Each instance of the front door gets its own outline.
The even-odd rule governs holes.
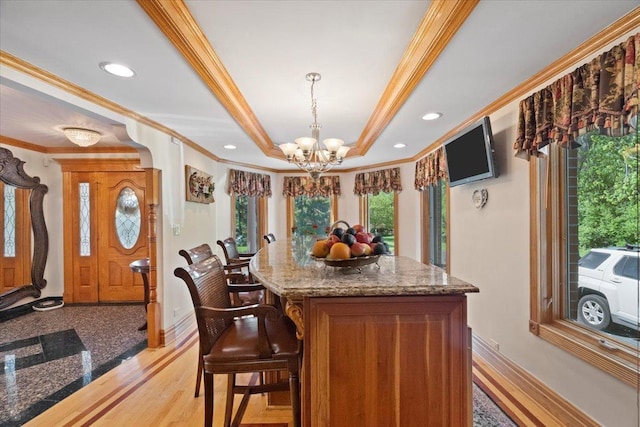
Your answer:
[[[142,301],[144,297],[144,291],[140,275],[132,272],[129,266],[131,262],[148,256],[146,225],[145,192],[145,172],[136,173],[102,173],[102,178],[98,190],[98,260],[98,268],[99,276],[98,283],[99,301],[103,302],[124,301]]]
[[[146,209],[145,196],[145,171],[129,171],[123,172],[105,171],[103,172],[71,172],[65,175],[65,198],[65,235],[70,240],[65,243],[65,277],[70,278],[72,283],[70,287],[65,286],[65,300],[76,303],[144,301],[144,287],[140,274],[132,272],[129,266],[131,262],[148,256]]]

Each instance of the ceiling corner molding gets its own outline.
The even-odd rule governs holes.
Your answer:
[[[34,144],[20,140],[1,135],[0,136],[0,143],[28,150],[37,152],[46,153],[47,149],[44,147]]]
[[[357,143],[358,154],[364,155],[389,123],[435,61],[478,3],[480,0],[433,0],[430,5],[416,32],[405,51],[396,69],[376,106]]]
[[[182,0],[169,1],[165,0],[136,0],[141,7],[189,63],[220,102],[263,152],[266,156],[274,157],[273,143],[251,109],[233,80],[201,29]],[[283,157],[281,152],[277,157]]]
[[[573,50],[552,63],[530,78],[512,89],[479,111],[413,156],[415,162],[437,148],[467,126],[483,117],[491,114],[531,92],[544,83],[572,66],[579,66],[580,62],[584,60],[617,39],[634,30],[640,28],[640,6],[633,10],[596,34]]]
[[[184,136],[165,126],[107,99],[85,89],[21,59],[0,49],[0,65],[8,66],[18,71],[40,80],[50,85],[63,90],[73,95],[119,114],[130,118],[140,123],[147,125],[175,138],[216,161],[220,160],[219,158]]]

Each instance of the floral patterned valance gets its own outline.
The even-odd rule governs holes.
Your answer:
[[[357,173],[355,177],[354,194],[362,196],[362,195],[371,194],[376,195],[382,192],[390,193],[391,192],[398,192],[402,191],[400,176],[400,168],[390,168],[392,169],[387,169],[369,172]]]
[[[424,190],[431,185],[435,185],[439,180],[443,180],[447,178],[447,171],[444,150],[441,146],[440,148],[432,152],[425,157],[416,162],[415,173],[415,179],[414,183],[415,189],[420,191]]]
[[[638,94],[640,87],[640,32],[625,41],[561,78],[547,87],[537,92],[520,102],[517,132],[517,138],[514,147],[517,156],[526,158],[530,155],[536,155],[539,149],[550,143],[557,143],[564,147],[574,148],[580,145],[576,141],[576,136],[598,128],[611,135],[624,135],[630,132],[629,118],[638,114]]]
[[[270,175],[261,174],[238,170],[230,169],[229,172],[229,180],[228,193],[247,196],[262,197],[270,197],[272,196]]]
[[[283,196],[288,197],[305,196],[312,197],[319,196],[328,197],[332,195],[341,195],[340,181],[339,176],[320,176],[316,181],[307,176],[285,176],[284,179],[283,192]]]

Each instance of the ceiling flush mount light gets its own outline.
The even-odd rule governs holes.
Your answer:
[[[288,162],[296,164],[299,168],[307,172],[315,180],[324,172],[325,172],[335,165],[341,164],[350,147],[344,145],[344,141],[340,139],[332,138],[325,139],[321,144],[319,140],[319,130],[321,126],[317,121],[317,104],[314,94],[314,84],[321,79],[321,75],[317,73],[313,72],[306,75],[306,79],[311,82],[311,110],[313,118],[313,122],[310,126],[311,130],[311,137],[302,137],[295,139],[295,143],[288,143],[280,144],[279,147],[283,152]]]
[[[96,144],[100,139],[102,135],[99,132],[89,129],[68,127],[63,129],[65,136],[73,143],[82,147],[87,147]]]
[[[440,118],[442,115],[442,113],[436,112],[430,112],[432,113],[428,113],[423,116],[422,119],[427,121],[432,120],[434,120]]]
[[[231,144],[227,144],[222,147],[229,150],[235,150],[237,147],[235,145]]]
[[[109,62],[103,62],[98,65],[101,69],[108,73],[119,77],[130,78],[135,76],[135,72],[127,66],[120,64]]]
[[[397,143],[393,145],[393,147],[398,149],[401,148],[405,148],[406,146],[406,144],[402,143]]]

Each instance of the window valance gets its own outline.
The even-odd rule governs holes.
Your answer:
[[[355,177],[354,194],[361,196],[368,194],[378,195],[381,192],[389,193],[394,191],[398,192],[402,191],[400,176],[400,168],[392,168],[381,170],[361,173],[357,173]]]
[[[550,143],[557,143],[564,147],[574,148],[580,145],[575,139],[580,135],[597,128],[613,136],[627,135],[630,131],[629,120],[638,114],[638,94],[640,86],[640,32],[587,63],[543,89],[533,94],[520,102],[516,141],[513,146],[517,156],[526,158],[530,155],[536,155],[539,149]]]
[[[341,195],[340,181],[339,176],[320,176],[316,181],[307,176],[285,176],[284,179],[283,192],[283,196],[288,197],[294,197],[304,195],[310,197],[320,196],[327,197],[333,195]]]
[[[443,180],[447,178],[447,170],[445,158],[444,149],[441,147],[416,162],[415,173],[415,178],[414,185],[416,190],[422,191],[431,185],[435,185],[439,180]]]
[[[229,181],[228,193],[246,196],[263,197],[271,197],[272,195],[270,175],[261,174],[238,170],[230,169],[228,181]]]

